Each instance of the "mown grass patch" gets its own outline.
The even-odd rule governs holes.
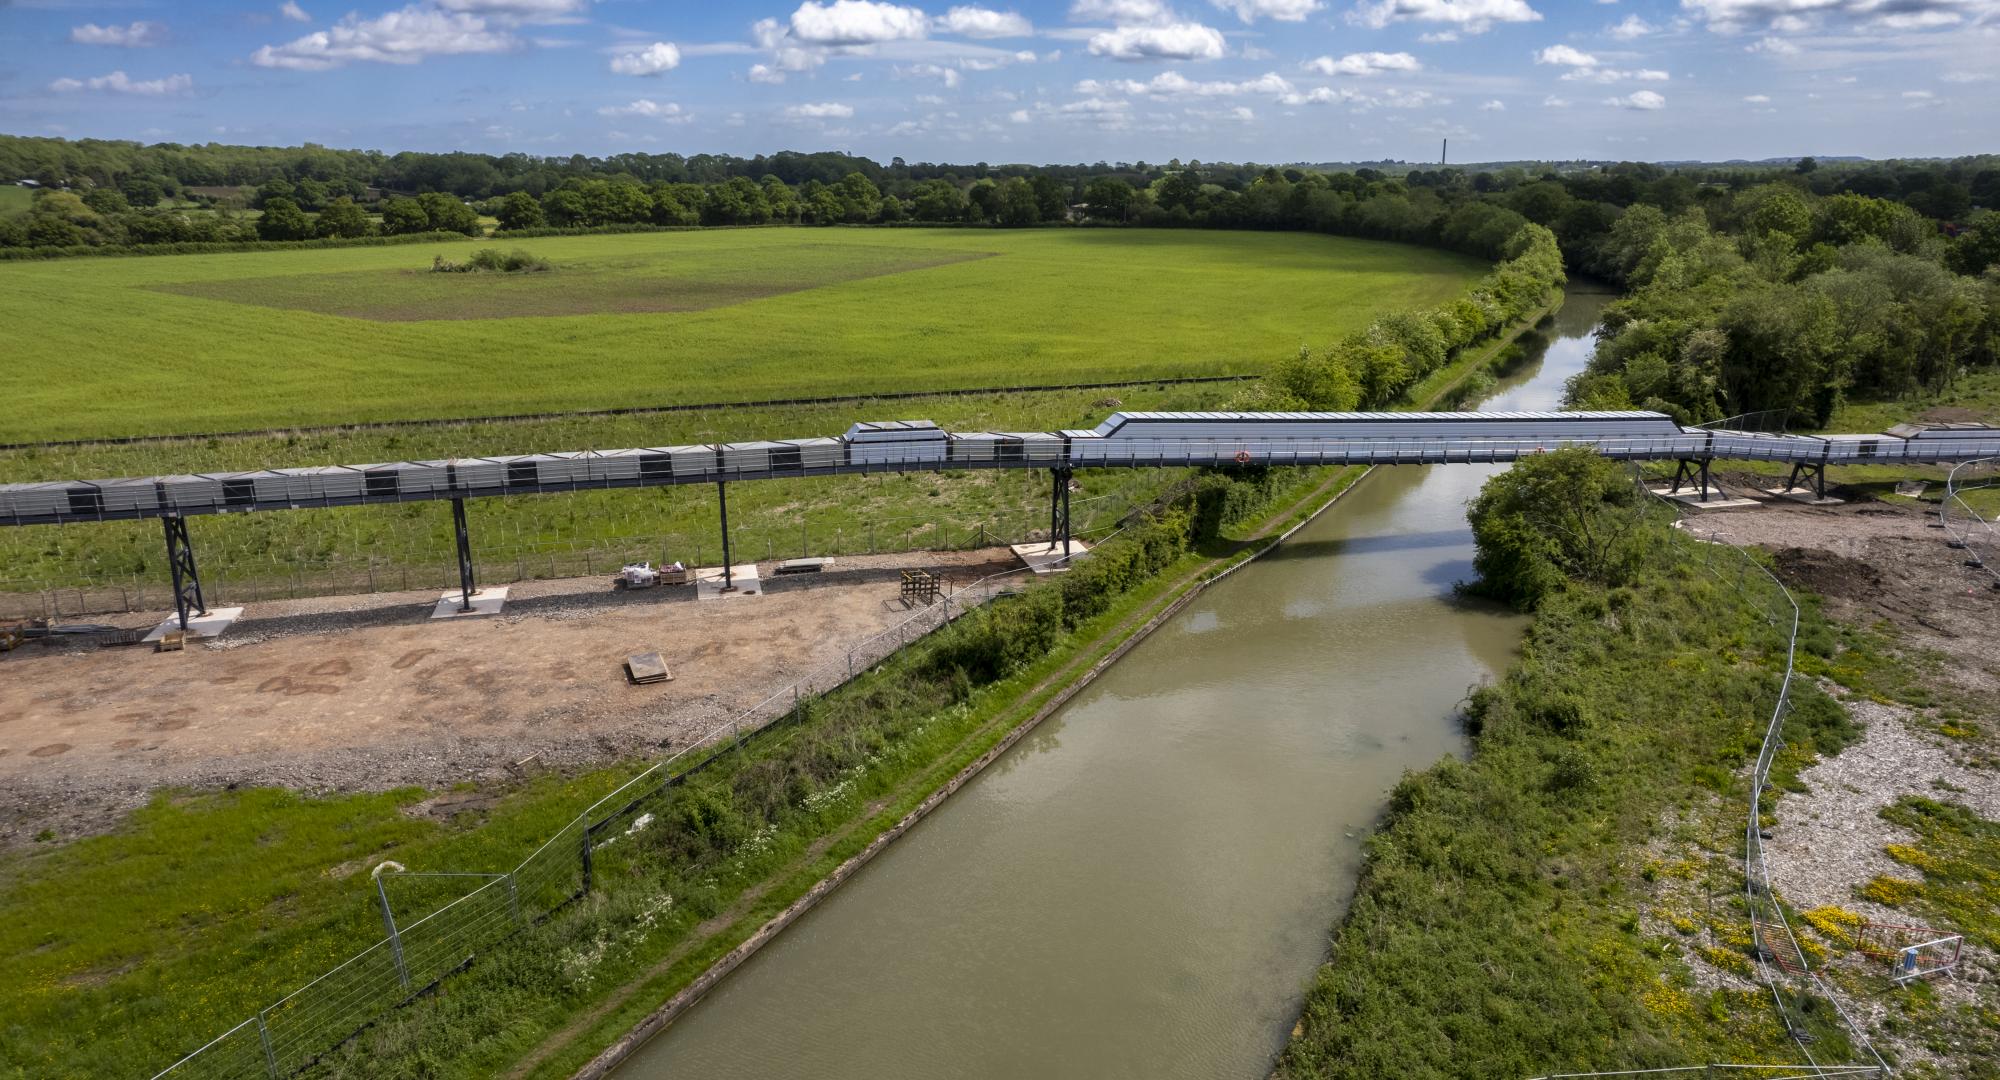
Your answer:
[[[687,260],[661,249],[636,257],[565,262],[559,279],[527,275],[434,275],[412,248],[410,267],[175,283],[152,287],[165,292],[202,299],[386,322],[694,312],[845,282],[924,269],[992,256],[987,252],[806,243],[788,250],[782,262],[752,256],[752,252],[728,252],[729,258]]]
[[[1301,346],[1334,340],[1388,309],[1436,305],[1455,296],[1487,268],[1467,257],[1397,244],[1302,234],[1126,230],[736,230],[537,238],[534,251],[558,266],[638,279],[661,273],[743,287],[788,276],[797,260],[856,265],[934,256],[940,266],[867,276],[703,311],[386,322],[173,294],[165,289],[286,290],[289,276],[353,275],[346,303],[380,304],[378,282],[442,256],[457,262],[491,241],[147,258],[17,262],[0,265],[0,321],[14,328],[9,409],[0,419],[0,442],[503,414],[730,400],[1252,372]],[[414,281],[411,286],[562,290],[589,274],[557,272],[517,282]]]

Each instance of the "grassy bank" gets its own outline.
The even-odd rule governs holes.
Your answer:
[[[1745,766],[1755,758],[1783,669],[1785,640],[1737,590],[1684,560],[1655,519],[1633,537],[1643,559],[1616,585],[1572,579],[1542,598],[1520,660],[1498,683],[1474,693],[1466,710],[1475,752],[1402,779],[1379,831],[1368,841],[1365,871],[1327,962],[1310,988],[1298,1032],[1280,1061],[1288,1077],[1517,1077],[1549,1072],[1674,1066],[1703,1061],[1792,1061],[1798,1053],[1758,989],[1700,988],[1687,961],[1697,948],[1718,948],[1724,965],[1750,970],[1750,944],[1737,885],[1720,887],[1707,924],[1665,925],[1649,917],[1648,882],[1661,872],[1727,874],[1740,849]],[[1836,751],[1855,735],[1840,706],[1809,684],[1796,682],[1775,781],[1781,787],[1816,753]],[[1663,868],[1647,854],[1660,838],[1697,816],[1713,824],[1713,866]],[[1807,654],[1832,657],[1836,638],[1809,604],[1799,641]],[[1844,1037],[1820,1002],[1815,1053],[1822,1060],[1848,1060]]]

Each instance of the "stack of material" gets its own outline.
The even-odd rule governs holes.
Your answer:
[[[629,677],[634,684],[642,685],[659,682],[671,681],[673,677],[665,664],[661,654],[656,652],[629,655],[625,664]]]

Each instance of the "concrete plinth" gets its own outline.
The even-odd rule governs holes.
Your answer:
[[[206,614],[190,616],[187,630],[190,639],[203,639],[219,637],[240,617],[244,609],[240,606],[210,609]],[[142,639],[142,643],[158,643],[167,632],[181,629],[177,615],[166,620]]]
[[[1011,545],[1010,550],[1036,575],[1063,572],[1069,569],[1070,563],[1088,552],[1089,546],[1082,541],[1072,539],[1069,544],[1069,552],[1066,557],[1061,544],[1036,543]]]
[[[757,566],[753,563],[733,566],[729,569],[735,591],[724,593],[724,571],[722,567],[700,568],[695,571],[695,582],[698,600],[719,599],[740,596],[755,596],[763,593]]]
[[[470,599],[471,610],[461,610],[463,603],[463,594],[458,591],[443,593],[432,614],[431,619],[468,618],[501,614],[508,594],[508,586],[482,588],[472,593]]]
[[[1677,494],[1665,488],[1651,490],[1653,494],[1673,501],[1689,509],[1699,511],[1711,511],[1750,508],[1762,505],[1757,500],[1732,496],[1712,486],[1708,498],[1703,502],[1699,490],[1685,489]]]
[[[1845,500],[1828,496],[1819,496],[1810,488],[1787,488],[1761,489],[1765,495],[1774,498],[1780,498],[1812,506],[1832,506],[1845,504]]]

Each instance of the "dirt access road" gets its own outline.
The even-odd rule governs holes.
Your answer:
[[[0,848],[26,842],[46,828],[64,839],[101,830],[160,787],[213,788],[239,784],[278,785],[303,791],[375,790],[411,784],[432,788],[509,776],[512,764],[533,756],[532,768],[567,768],[634,756],[688,743],[816,667],[833,662],[911,615],[899,600],[894,567],[925,564],[962,583],[1009,566],[1002,550],[842,559],[829,579],[799,581],[752,596],[697,601],[692,586],[613,594],[604,577],[513,585],[506,612],[494,618],[431,621],[434,593],[327,598],[253,605],[223,638],[179,652],[32,645],[0,657]],[[676,678],[668,683],[634,687],[623,676],[626,655],[659,650]]]

